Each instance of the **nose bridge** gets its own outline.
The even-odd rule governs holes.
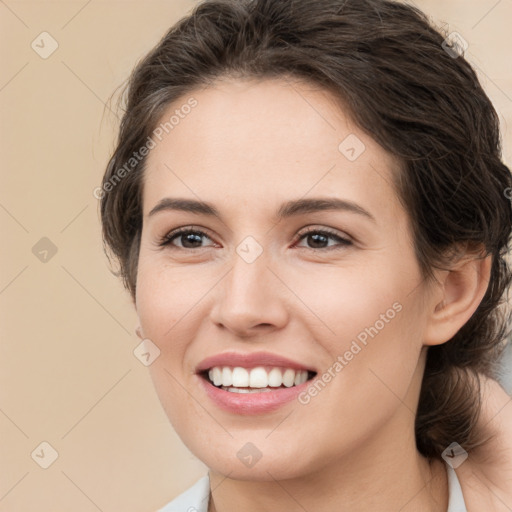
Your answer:
[[[267,251],[253,239],[244,239],[236,248],[232,258],[232,269],[227,278],[225,293],[225,300],[233,307],[237,305],[240,311],[246,310],[248,312],[256,313],[266,301],[272,298],[268,296],[269,288],[269,278],[271,274],[267,267],[269,260]]]
[[[257,298],[259,293],[264,293],[265,289],[268,284],[268,278],[270,273],[267,268],[268,262],[268,254],[261,246],[257,247],[254,241],[243,241],[237,246],[232,259],[232,269],[229,275],[228,282],[229,293],[234,297],[239,296],[238,298],[243,299],[247,297]]]
[[[270,255],[253,237],[247,237],[236,247],[231,260],[231,269],[222,281],[221,292],[214,310],[214,321],[240,334],[262,324],[282,327],[286,320],[287,314],[282,295],[283,290],[278,281],[268,267],[270,260]]]

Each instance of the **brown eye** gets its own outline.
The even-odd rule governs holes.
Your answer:
[[[300,235],[299,241],[306,240],[309,246],[303,248],[315,250],[325,249],[329,250],[352,245],[351,241],[340,236],[336,233],[326,230],[313,229]],[[329,246],[329,240],[333,240],[338,243]]]
[[[195,249],[205,247],[201,245],[203,238],[211,239],[203,231],[186,228],[171,232],[163,237],[159,244],[161,246],[170,246],[185,249]],[[176,245],[174,240],[179,240],[182,245]]]

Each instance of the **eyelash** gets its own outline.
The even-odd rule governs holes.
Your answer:
[[[329,238],[335,239],[339,245],[335,246],[320,248],[301,247],[301,249],[305,249],[313,251],[321,251],[338,250],[353,245],[352,241],[342,237],[335,232],[327,228],[319,229],[315,228],[311,228],[304,232],[299,234],[296,243],[300,242],[308,236],[314,234],[319,234]],[[199,229],[193,229],[190,227],[185,227],[171,232],[162,237],[158,243],[159,247],[169,246],[175,249],[194,251],[205,247],[193,248],[185,248],[172,245],[173,240],[184,234],[195,234],[211,239],[206,232]]]

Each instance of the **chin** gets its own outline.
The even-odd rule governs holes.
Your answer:
[[[267,440],[266,445],[259,449],[257,442],[241,441],[241,435],[222,445],[218,444],[213,451],[211,446],[196,443],[188,448],[212,471],[236,480],[265,482],[277,480],[284,480],[303,477],[307,475],[319,465],[304,457],[304,450],[300,449],[294,444],[288,442],[285,451],[282,445],[273,444]]]

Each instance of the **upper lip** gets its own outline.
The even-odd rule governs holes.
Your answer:
[[[268,366],[289,368],[299,370],[316,371],[298,362],[279,355],[268,352],[240,353],[232,352],[225,352],[208,357],[200,362],[196,368],[196,372],[200,373],[216,366],[223,366],[253,368],[259,366]]]

